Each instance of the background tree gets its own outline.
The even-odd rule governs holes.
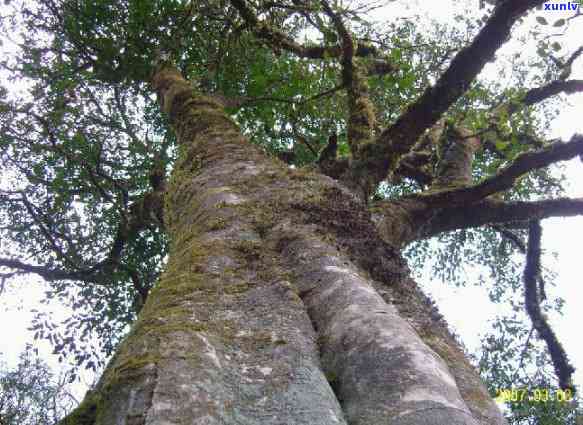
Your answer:
[[[21,353],[17,367],[13,370],[9,370],[3,364],[0,373],[0,424],[5,425],[23,425],[54,424],[77,405],[78,401],[67,391],[66,385],[68,377],[64,375],[55,376],[48,365],[34,354],[32,348],[28,347],[25,351]]]
[[[438,269],[449,274],[467,245],[476,240],[497,249],[478,257],[500,277],[492,291],[498,298],[523,287],[513,252],[530,250],[530,279],[525,279],[525,304],[539,336],[545,337],[560,388],[569,388],[572,369],[538,307],[545,293],[536,249],[524,244],[529,222],[547,217],[582,214],[582,200],[560,198],[560,181],[546,167],[582,154],[583,140],[577,134],[568,142],[543,140],[550,115],[536,114],[539,104],[559,94],[581,91],[583,83],[568,76],[583,49],[547,56],[556,47],[541,39],[537,76],[526,71],[533,66],[514,58],[515,83],[511,87],[476,78],[509,36],[541,1],[502,1],[479,22],[461,18],[464,28],[418,29],[413,19],[378,26],[365,20],[374,5],[302,1],[274,2],[42,1],[35,4],[12,2],[15,13],[3,22],[5,34],[19,34],[19,51],[3,60],[3,70],[28,85],[19,96],[4,89],[1,116],[2,193],[2,238],[10,241],[0,262],[7,277],[34,272],[52,284],[47,298],[57,297],[75,307],[75,315],[58,329],[39,316],[33,326],[39,338],[49,338],[59,353],[73,353],[78,364],[95,369],[101,356],[89,349],[91,332],[100,338],[105,355],[117,350],[99,385],[64,423],[102,423],[200,419],[212,423],[271,423],[279,414],[286,423],[374,423],[398,416],[410,423],[430,418],[436,423],[503,423],[499,412],[433,306],[411,280],[400,251],[407,246],[418,262],[434,247],[423,241],[437,235],[459,254],[443,260]],[[499,371],[491,361],[497,349],[490,347],[482,361],[492,376]],[[509,374],[498,374],[496,384],[514,384]],[[139,316],[121,345],[121,334]]]

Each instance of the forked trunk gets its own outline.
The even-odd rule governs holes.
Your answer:
[[[107,368],[97,388],[62,424],[165,424],[309,425],[356,424],[501,424],[505,422],[478,377],[426,298],[417,289],[397,248],[381,240],[362,202],[330,178],[312,172],[292,169],[265,156],[241,136],[238,128],[212,99],[197,95],[186,81],[172,68],[163,68],[153,80],[163,109],[170,115],[181,149],[166,195],[165,223],[171,242],[168,265],[131,330]],[[395,215],[394,229],[405,226],[407,212]]]

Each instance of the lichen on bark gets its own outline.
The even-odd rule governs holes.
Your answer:
[[[427,408],[460,423],[503,423],[493,416],[475,422],[476,404],[464,398],[447,366],[449,359],[442,359],[414,332],[416,319],[428,313],[420,293],[416,292],[398,247],[381,239],[361,199],[337,181],[311,171],[290,169],[266,156],[247,142],[218,103],[198,95],[175,69],[162,69],[154,79],[154,86],[176,132],[181,151],[166,189],[163,221],[170,240],[168,263],[138,318],[94,390],[77,412],[67,418],[63,424],[73,424],[77,417],[95,425],[163,423],[252,424],[330,424],[408,423],[428,419]],[[431,360],[434,368],[420,368],[419,359]],[[399,304],[398,297],[409,300],[398,308],[386,303]],[[455,341],[442,338],[438,344],[455,345]],[[446,385],[445,395],[436,390]],[[367,388],[375,388],[373,398]]]

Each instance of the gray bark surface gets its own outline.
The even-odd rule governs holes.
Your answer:
[[[455,342],[433,316],[431,307],[408,277],[408,270],[397,248],[381,239],[368,212],[355,196],[328,177],[304,170],[293,170],[269,158],[249,144],[216,101],[197,95],[175,70],[168,68],[160,70],[154,82],[164,111],[169,114],[180,144],[180,154],[167,189],[164,220],[171,243],[168,265],[131,330],[107,368],[98,386],[63,424],[127,425],[230,424],[316,425],[339,424],[367,425],[394,424],[500,424],[505,423],[471,367],[452,368],[453,363],[466,362]],[[426,341],[432,339],[435,346],[444,345],[439,355]]]

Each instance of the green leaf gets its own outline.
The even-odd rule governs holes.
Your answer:
[[[554,42],[551,44],[551,48],[555,51],[557,51],[561,50],[562,46],[558,42]]]
[[[328,43],[333,44],[338,42],[338,37],[336,33],[331,31],[327,31],[324,35],[325,41]]]
[[[553,27],[560,27],[564,25],[565,25],[566,21],[565,19],[560,19],[554,22]]]
[[[415,75],[411,73],[406,75],[400,80],[398,82],[399,87],[401,90],[408,89],[412,88],[415,80],[416,79]]]
[[[536,19],[537,22],[542,25],[548,25],[548,24],[547,20],[543,17],[539,16],[537,16]]]

